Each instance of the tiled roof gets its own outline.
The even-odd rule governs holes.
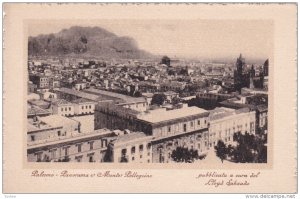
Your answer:
[[[67,101],[63,99],[60,99],[54,102],[53,103],[53,104],[58,106],[65,105],[72,105],[72,103]]]
[[[96,103],[92,101],[84,98],[78,98],[80,99],[73,100],[72,103],[81,104],[82,103],[86,103],[84,104],[89,103],[94,104]]]
[[[32,116],[37,115],[37,116],[41,115],[50,114],[52,113],[49,111],[36,106],[33,106],[27,109],[27,114],[28,116]]]
[[[57,91],[60,92],[76,96],[82,98],[88,99],[94,101],[101,101],[101,97],[100,97],[96,95],[87,93],[80,91],[75,90],[67,88],[63,88],[65,87],[61,88]]]

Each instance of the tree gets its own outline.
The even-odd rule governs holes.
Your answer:
[[[133,96],[136,97],[142,97],[142,95],[140,91],[135,91],[137,92],[134,92]]]
[[[163,105],[166,99],[166,96],[163,94],[154,94],[152,98],[151,103],[152,105],[156,104],[157,105]]]
[[[223,164],[223,160],[226,159],[227,155],[227,151],[225,143],[223,141],[219,140],[217,144],[217,146],[215,146],[215,147],[217,158],[218,156],[221,160]]]
[[[181,102],[181,98],[177,97],[174,97],[172,100],[172,104],[175,105]]]
[[[239,132],[234,134],[233,139],[237,142],[237,146],[234,148],[232,153],[233,155],[233,160],[236,162],[247,163],[260,162],[258,163],[267,162],[267,148],[265,145],[265,140],[260,135],[256,135],[250,134],[246,131],[244,135]]]
[[[190,149],[182,147],[177,147],[176,149],[172,151],[171,158],[176,162],[182,162],[191,163],[195,161],[195,159],[199,159],[198,152],[197,150]]]
[[[226,149],[227,157],[229,157],[231,159],[234,154],[234,152],[235,148],[230,144],[229,144]]]

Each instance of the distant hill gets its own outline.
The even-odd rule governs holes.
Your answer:
[[[68,29],[64,29],[58,33],[55,34],[41,35],[34,37],[28,37],[28,52],[29,56],[64,56],[62,55],[83,56],[105,58],[112,59],[110,58],[129,59],[143,59],[152,58],[153,55],[145,51],[139,49],[135,40],[129,37],[120,37],[102,28],[98,27],[84,27],[74,26]]]

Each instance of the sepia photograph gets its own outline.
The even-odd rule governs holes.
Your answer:
[[[297,3],[88,3],[4,3],[3,8],[3,190],[7,199],[17,193],[31,194],[41,193],[80,194],[107,193],[163,193],[246,194],[246,198],[270,198],[268,194],[285,194],[280,198],[293,198],[297,192],[297,148]]]
[[[28,27],[28,47],[27,140],[27,161],[34,162],[154,163],[200,163],[219,164],[252,163],[267,163],[268,133],[268,83],[269,67],[273,44],[273,21],[225,20],[159,20],[155,21],[147,20],[99,20],[75,23],[51,22],[31,23]]]

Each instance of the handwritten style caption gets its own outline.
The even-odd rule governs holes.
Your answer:
[[[250,184],[250,180],[259,178],[261,173],[259,172],[240,173],[240,174],[227,173],[223,172],[222,173],[214,172],[209,172],[205,173],[201,173],[196,176],[196,179],[201,179],[201,180],[205,179],[204,184],[206,186],[212,186],[216,187],[227,186],[249,186]]]
[[[79,173],[75,172],[71,172],[67,170],[50,172],[35,170],[31,172],[31,177],[42,178],[58,178],[56,177],[63,178],[130,178],[139,180],[142,179],[148,178],[152,178],[152,174],[144,173],[139,173],[136,171],[115,172],[110,171],[96,172],[90,172],[92,173],[84,172]]]

